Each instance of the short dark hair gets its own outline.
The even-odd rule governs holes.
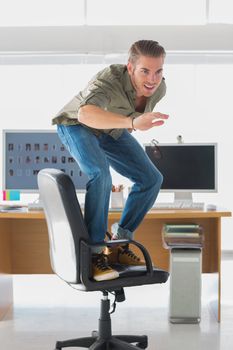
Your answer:
[[[140,40],[134,43],[133,43],[129,51],[129,56],[128,61],[134,64],[139,57],[139,56],[143,56],[156,57],[165,56],[166,54],[165,50],[157,41],[149,40]]]

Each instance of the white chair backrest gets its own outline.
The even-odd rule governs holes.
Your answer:
[[[47,223],[49,236],[50,254],[50,258],[52,269],[61,278],[70,283],[80,283],[79,264],[79,250],[80,240],[83,239],[87,241],[89,240],[88,232],[84,223],[83,216],[78,201],[75,189],[72,181],[68,175],[56,169],[42,169],[38,175],[38,184],[40,195],[43,205]]]

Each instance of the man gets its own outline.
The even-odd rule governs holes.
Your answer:
[[[113,239],[133,239],[133,233],[141,222],[147,212],[152,206],[159,192],[162,182],[162,176],[150,161],[143,149],[131,134],[131,130],[147,130],[153,127],[162,125],[169,116],[158,112],[152,112],[157,102],[165,95],[166,89],[163,73],[165,50],[157,42],[150,40],[140,40],[131,46],[127,65],[116,64],[103,69],[88,83],[87,87],[71,100],[57,115],[53,120],[53,124],[57,124],[58,132],[62,142],[77,161],[82,171],[89,176],[85,201],[85,212],[84,217],[90,237],[93,243],[103,243],[107,227],[109,201],[112,184],[109,166],[122,175],[128,178],[134,183],[125,205],[120,222],[113,225],[112,229]],[[109,262],[118,262],[122,264],[135,265],[145,264],[127,246],[118,247],[106,258],[103,252],[103,247],[99,246],[93,250],[93,278],[98,281],[117,278],[119,276],[118,272],[109,266]]]

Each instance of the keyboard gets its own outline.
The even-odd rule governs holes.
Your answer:
[[[159,210],[198,210],[204,210],[204,203],[202,202],[191,203],[187,202],[172,202],[172,203],[156,202],[152,208],[152,209]]]
[[[43,205],[41,201],[37,202],[28,203],[28,211],[42,211],[44,210]]]

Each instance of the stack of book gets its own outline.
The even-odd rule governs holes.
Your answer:
[[[197,224],[191,224],[165,224],[163,227],[162,233],[163,245],[166,249],[169,249],[175,247],[185,248],[198,247],[202,247],[203,245],[203,231],[201,226]]]

